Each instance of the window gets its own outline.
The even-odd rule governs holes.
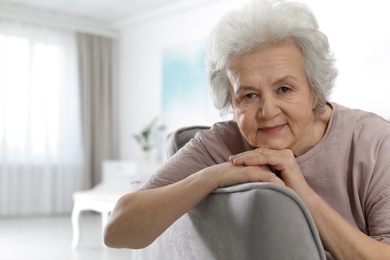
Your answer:
[[[26,33],[18,31],[8,34],[0,33],[0,158],[9,162],[27,162],[31,163],[56,162],[64,157],[64,153],[70,152],[67,156],[79,161],[81,155],[80,148],[76,158],[68,148],[72,145],[77,148],[81,147],[79,106],[76,58],[74,43],[74,39],[69,37],[64,41],[62,36],[50,34],[46,35]],[[68,44],[73,45],[73,49],[67,49]],[[70,139],[61,141],[61,137]]]
[[[81,124],[76,39],[74,32],[62,31],[27,25],[0,20],[0,199],[0,216],[55,213],[68,212],[72,206],[72,193],[82,187],[85,179],[82,141],[81,134]]]

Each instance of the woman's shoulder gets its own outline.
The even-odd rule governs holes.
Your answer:
[[[214,124],[207,130],[203,130],[198,132],[195,138],[200,140],[207,146],[219,146],[223,144],[233,154],[253,149],[247,142],[244,137],[243,137],[237,124],[233,119],[228,121],[224,121],[218,122]]]
[[[372,112],[367,111],[360,109],[352,108],[341,105],[340,104],[332,103],[332,106],[334,110],[335,117],[336,123],[339,128],[351,129],[355,131],[365,131],[375,133],[382,131],[390,133],[390,121],[381,116]]]
[[[240,131],[237,124],[234,120],[231,120],[227,121],[222,121],[214,123],[214,124],[207,129],[203,129],[199,131],[196,135],[196,137],[199,136],[203,137],[214,136],[218,136],[223,138],[228,137],[236,137],[240,135]]]
[[[349,108],[344,106],[332,104],[334,111],[334,117],[331,128],[330,135],[333,141],[337,143],[344,143],[356,148],[356,150],[368,150],[370,146],[372,151],[377,151],[375,147],[388,147],[390,150],[390,122],[381,116],[374,113],[358,109]]]
[[[233,136],[237,135],[241,135],[240,132],[237,122],[233,120],[229,120],[227,121],[221,121],[214,124],[213,123],[212,127],[209,129],[216,134],[223,135],[223,136],[228,135],[233,135]]]

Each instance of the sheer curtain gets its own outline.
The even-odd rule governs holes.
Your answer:
[[[73,205],[72,193],[85,187],[86,183],[82,137],[77,51],[77,41],[74,33],[19,24],[0,20],[0,216],[11,215],[61,213],[70,211]]]

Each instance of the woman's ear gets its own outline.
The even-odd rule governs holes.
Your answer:
[[[312,88],[312,107],[313,111],[317,106],[318,102],[319,97],[318,99],[318,95]]]

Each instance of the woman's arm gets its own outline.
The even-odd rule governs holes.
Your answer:
[[[123,196],[118,202],[111,215],[108,223],[105,229],[104,241],[107,246],[119,248],[142,248],[148,246],[174,222],[185,213],[194,207],[211,192],[217,188],[229,186],[236,184],[254,181],[273,181],[282,183],[268,168],[259,166],[249,167],[236,166],[229,162],[206,168],[176,183],[163,187],[147,190],[140,190]]]
[[[280,172],[281,178],[286,185],[296,191],[308,208],[315,222],[324,246],[332,255],[336,259],[390,259],[390,245],[378,241],[373,239],[351,225],[337,212],[319,196],[313,191],[304,178],[295,160],[293,153],[289,150],[283,150],[279,151],[259,148],[253,151],[246,152],[229,158],[236,165],[269,165]]]
[[[378,241],[366,235],[351,225],[313,191],[312,193],[302,198],[310,211],[312,215],[324,245],[331,254],[336,259],[390,259],[390,245]]]
[[[167,228],[182,215],[196,205],[215,188],[215,184],[208,179],[209,175],[200,172],[185,179],[174,184],[150,190],[140,190],[123,196],[118,202],[111,215],[105,229],[104,240],[105,244],[110,247],[123,248],[142,248],[147,246],[151,243]]]

